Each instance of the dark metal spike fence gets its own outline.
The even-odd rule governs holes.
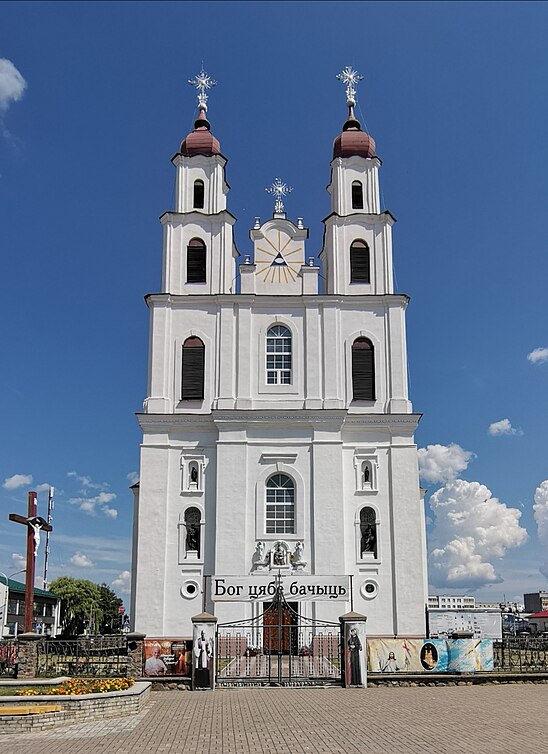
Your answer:
[[[55,639],[43,639],[38,643],[37,652],[37,668],[36,675],[40,677],[53,677],[63,675],[74,677],[115,677],[126,676],[128,671],[127,640],[123,635],[84,637],[73,640]]]
[[[524,673],[531,672],[548,672],[548,637],[538,637],[527,636],[523,637],[505,637],[501,640],[494,640],[494,671],[518,672]]]
[[[0,677],[15,677],[17,668],[17,641],[14,639],[0,639]]]

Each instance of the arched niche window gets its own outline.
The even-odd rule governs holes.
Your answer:
[[[201,239],[195,238],[189,242],[187,249],[187,283],[206,283],[206,245]]]
[[[363,184],[359,181],[353,181],[351,186],[352,208],[355,209],[363,209],[364,205],[363,200]]]
[[[193,207],[196,209],[204,209],[204,182],[200,179],[194,180],[193,193]]]
[[[199,509],[195,507],[190,507],[185,510],[184,516],[184,520],[186,532],[185,543],[185,551],[187,556],[191,553],[195,553],[195,557],[200,558],[201,546],[201,513]]]
[[[350,283],[370,283],[370,251],[366,242],[362,240],[356,240],[351,244],[350,251]]]
[[[191,337],[184,341],[182,352],[182,387],[181,396],[182,400],[203,400],[204,396],[204,373],[205,351],[203,342],[198,337]]]
[[[352,380],[353,400],[375,400],[374,350],[371,341],[364,337],[360,337],[355,340],[352,346]]]
[[[368,553],[372,553],[373,558],[377,558],[377,529],[376,514],[373,508],[369,507],[365,507],[360,510],[360,558],[369,557]]]
[[[292,338],[290,330],[286,327],[281,325],[274,325],[267,331],[266,344],[266,378],[267,384],[291,384],[292,376]]]
[[[266,483],[266,534],[293,534],[295,531],[295,488],[294,481],[287,475],[278,473],[270,477]]]

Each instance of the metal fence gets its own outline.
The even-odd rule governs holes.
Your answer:
[[[37,652],[37,676],[48,677],[63,675],[75,677],[82,676],[115,677],[126,676],[128,671],[127,644],[126,637],[121,635],[85,637],[74,640],[44,639],[38,643]]]
[[[0,677],[15,677],[17,668],[17,642],[13,639],[0,639]]]
[[[494,657],[494,671],[521,672],[548,672],[548,637],[537,637],[526,636],[522,637],[505,637],[501,640],[493,641]]]

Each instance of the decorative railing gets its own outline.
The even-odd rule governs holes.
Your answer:
[[[15,639],[0,639],[0,676],[5,677],[13,677],[16,675],[17,663],[17,643]]]
[[[523,637],[505,637],[501,640],[493,641],[494,659],[494,671],[521,672],[548,672],[548,637],[536,637],[527,636]]]
[[[67,675],[72,677],[79,676],[96,676],[103,677],[126,676],[128,671],[127,641],[125,636],[114,635],[108,636],[85,637],[73,640],[53,639],[43,639],[38,643],[37,652],[37,676],[52,676]]]

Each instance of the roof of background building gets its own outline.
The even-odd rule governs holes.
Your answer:
[[[8,578],[8,586],[10,591],[24,593],[25,591],[25,584]],[[58,599],[57,595],[47,590],[40,589],[35,587],[34,591],[34,595],[37,596],[48,597],[54,599]]]

